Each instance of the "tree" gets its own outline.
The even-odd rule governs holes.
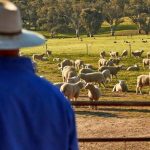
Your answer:
[[[84,27],[86,31],[88,36],[91,37],[96,33],[97,33],[97,32],[101,26],[103,21],[103,18],[102,13],[93,8],[92,9],[90,8],[85,8],[87,9],[82,9],[81,16],[80,14],[81,18],[82,24]]]

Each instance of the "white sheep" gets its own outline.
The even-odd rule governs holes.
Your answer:
[[[106,53],[107,52],[104,51],[100,52],[100,56],[101,58],[105,58],[106,57]]]
[[[82,73],[91,73],[95,71],[89,68],[83,68],[79,70],[79,74]]]
[[[131,66],[127,68],[127,71],[139,71],[140,68],[139,67],[136,63],[134,66]]]
[[[134,57],[141,57],[141,56],[144,51],[145,50],[140,50],[142,51],[133,51],[132,54]]]
[[[116,92],[114,91],[119,92],[128,92],[128,88],[127,85],[124,80],[119,80],[119,83],[116,84],[113,89],[112,92]]]
[[[105,78],[103,74],[99,72],[92,72],[94,73],[89,73],[85,74],[83,73],[79,74],[79,77],[87,83],[91,82],[98,83],[100,87],[101,82],[105,88]]]
[[[143,61],[143,66],[145,69],[145,66],[150,66],[150,59],[146,59],[148,58],[144,59],[143,59],[142,63]]]
[[[148,75],[141,75],[137,77],[137,83],[136,90],[136,94],[138,94],[139,90],[141,95],[142,93],[142,87],[145,86],[149,86],[150,88],[150,74]]]
[[[106,81],[108,81],[108,78],[110,82],[111,78],[110,70],[106,69],[107,70],[103,70],[102,73],[104,76]]]
[[[60,69],[64,70],[62,69],[66,66],[73,66],[72,61],[71,61],[68,59],[64,59],[60,64]]]
[[[118,57],[119,56],[119,52],[110,51],[110,56],[113,57]]]
[[[106,66],[107,62],[107,60],[103,58],[102,58],[100,59],[99,59],[98,63],[98,67],[105,66]]]
[[[80,92],[80,91],[84,86],[85,88],[85,83],[80,81],[76,83],[65,83],[60,87],[60,91],[70,100],[75,100],[76,101],[79,96]]]
[[[88,96],[91,101],[98,101],[101,95],[101,93],[98,87],[95,85],[88,83],[87,83],[85,87],[85,89],[88,89]],[[97,109],[97,106],[93,107],[91,107]]]
[[[79,70],[83,65],[84,67],[84,61],[79,59],[75,60],[75,68]]]
[[[67,83],[76,83],[80,81],[80,78],[77,76],[75,76],[67,79]]]

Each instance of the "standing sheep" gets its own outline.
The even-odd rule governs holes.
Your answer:
[[[79,70],[79,74],[82,73],[86,73],[84,74],[88,73],[91,73],[95,71],[89,68],[83,68]]]
[[[147,52],[147,58],[150,59],[150,52]]]
[[[134,57],[139,57],[140,58],[142,54],[144,51],[145,50],[140,50],[142,51],[133,51],[132,54]]]
[[[106,57],[106,53],[107,52],[103,51],[101,52],[100,53],[100,58],[105,58]]]
[[[110,56],[113,57],[119,57],[119,52],[110,51]]]
[[[75,60],[75,68],[79,70],[83,65],[84,67],[84,61],[77,59],[79,60]]]
[[[108,78],[110,82],[111,78],[110,70],[106,69],[107,70],[103,70],[102,73],[104,76],[106,81],[109,81],[107,80]]]
[[[65,83],[61,86],[60,91],[70,100],[75,100],[76,101],[79,96],[80,92],[80,88],[81,90],[84,86],[85,88],[85,83],[80,81],[76,83]]]
[[[35,61],[35,59],[42,60],[43,60],[43,58],[45,54],[33,54],[32,56],[32,60]]]
[[[88,89],[88,96],[91,101],[98,101],[101,95],[99,88],[95,85],[88,83],[87,83],[85,87],[85,89]],[[95,106],[96,111],[97,110],[97,106]],[[94,108],[93,106],[92,108]]]
[[[146,59],[148,58],[144,59],[143,60],[143,66],[145,69],[145,66],[150,66],[150,59]]]
[[[124,80],[119,80],[119,83],[115,85],[112,91],[112,92],[116,92],[114,91],[119,92],[128,92],[128,88]]]
[[[145,86],[150,86],[150,74],[148,75],[141,75],[137,77],[137,83],[136,90],[136,94],[138,94],[139,90],[141,95],[142,93],[142,87]]]

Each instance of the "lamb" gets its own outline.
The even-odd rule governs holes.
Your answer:
[[[79,70],[79,74],[82,73],[86,73],[84,74],[88,73],[91,73],[95,71],[89,68],[83,68]]]
[[[101,58],[105,58],[106,57],[106,53],[107,52],[104,51],[100,52],[100,56]]]
[[[92,82],[97,83],[98,83],[100,87],[101,82],[105,88],[105,78],[103,74],[99,72],[94,72],[92,73],[86,73],[88,74],[80,73],[79,75],[80,79],[84,80],[86,83]]]
[[[127,71],[139,71],[140,68],[139,67],[136,63],[134,66],[131,66],[127,68]]]
[[[115,76],[117,80],[117,73],[121,70],[122,66],[103,66],[99,68],[99,71],[102,71],[108,69],[110,71],[111,77],[111,79],[114,75]]]
[[[61,89],[59,88],[65,83],[63,82],[59,82],[57,83],[53,83],[53,86],[54,84],[57,88]]]
[[[147,58],[150,59],[150,52],[147,52]]]
[[[119,80],[119,83],[116,84],[113,89],[112,92],[116,92],[114,91],[119,92],[128,92],[128,88],[127,85],[124,80]]]
[[[75,76],[67,79],[67,83],[76,83],[80,81],[80,78],[77,76]]]
[[[32,60],[35,61],[35,59],[42,60],[43,60],[43,58],[45,54],[33,54],[32,56]]]
[[[142,93],[142,87],[145,86],[150,86],[150,74],[148,75],[141,75],[137,77],[137,83],[136,90],[136,94],[138,94],[139,90],[141,95]]]
[[[113,57],[118,57],[119,55],[119,53],[117,52],[110,51],[110,56]]]
[[[61,86],[60,91],[70,100],[75,100],[76,101],[79,96],[80,92],[80,91],[84,86],[85,88],[85,83],[80,81],[76,83],[65,83]]]
[[[142,51],[133,51],[132,54],[134,57],[139,57],[140,58],[142,54],[144,51],[145,50],[140,50]]]
[[[77,76],[77,74],[75,68],[71,66],[65,66],[62,71],[62,74],[63,82],[67,82],[68,79],[72,77]]]
[[[150,66],[150,59],[143,59],[143,66],[145,69],[145,66]]]
[[[84,67],[84,61],[78,59],[76,60],[75,61],[75,68],[79,70],[83,65]]]
[[[103,70],[102,73],[104,75],[106,82],[108,78],[110,82],[111,78],[110,70],[106,69],[107,70]]]
[[[85,87],[85,89],[88,89],[88,96],[91,101],[98,101],[101,95],[101,93],[98,87],[95,85],[88,83],[87,83]],[[95,106],[96,111],[97,110],[97,106]],[[94,107],[93,106],[93,108],[94,108]]]
[[[121,55],[121,57],[127,57],[128,55],[128,51],[126,50],[124,50]]]

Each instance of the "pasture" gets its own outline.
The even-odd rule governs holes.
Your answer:
[[[84,60],[85,63],[92,64],[97,71],[100,50],[101,51],[104,50],[107,52],[107,59],[109,58],[108,51],[118,51],[120,55],[123,50],[130,50],[129,43],[131,44],[131,51],[140,50],[144,50],[142,57],[145,58],[146,56],[146,52],[150,51],[150,36],[143,36],[127,36],[105,37],[100,37],[90,38],[82,37],[82,40],[74,38],[48,39],[47,42],[48,49],[52,51],[52,56],[49,57],[48,60],[42,61],[37,60],[38,70],[38,74],[45,77],[48,80],[53,83],[56,82],[62,82],[61,72],[58,69],[57,62],[53,62],[53,58],[58,57],[62,59],[66,58],[75,60],[78,59]],[[95,137],[132,136],[143,136],[150,135],[149,129],[150,121],[150,111],[146,108],[124,108],[120,107],[115,108],[109,107],[99,107],[98,110],[92,110],[86,106],[82,108],[75,108],[76,113],[77,127],[79,137]],[[112,93],[112,87],[118,82],[114,77],[112,82],[106,84],[106,90],[104,87],[100,87],[102,94],[101,100],[118,100],[122,101],[127,100],[141,100],[150,101],[150,95],[148,94],[150,87],[143,87],[144,95],[135,95],[136,82],[137,76],[143,74],[149,74],[149,70],[142,67],[142,58],[135,58],[129,55],[127,58],[123,58],[120,63],[126,66],[130,66],[136,64],[140,65],[140,71],[131,71],[121,70],[118,74],[118,79],[126,80],[129,89],[129,93]],[[127,143],[129,144],[121,143],[81,143],[80,146],[80,150],[124,150],[125,148],[129,150],[149,150],[150,145],[147,141],[142,143]],[[22,49],[23,54],[30,57],[34,54],[42,54],[45,50],[45,45],[39,47]],[[88,100],[87,95],[87,91],[83,89],[80,94],[79,100]],[[141,39],[147,40],[147,43],[143,43]],[[124,42],[128,40],[128,43]]]

